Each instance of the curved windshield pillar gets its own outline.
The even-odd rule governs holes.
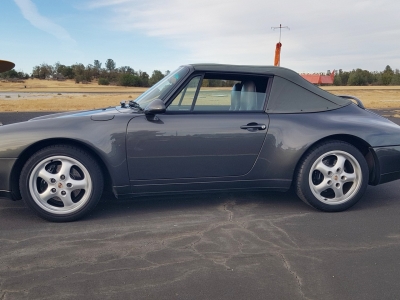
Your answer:
[[[138,97],[135,101],[140,105],[140,107],[144,108],[151,102],[156,99],[161,99],[165,98],[165,96],[169,94],[171,90],[175,88],[180,81],[189,73],[189,69],[186,67],[182,67],[167,75],[160,81],[150,88],[145,92]]]

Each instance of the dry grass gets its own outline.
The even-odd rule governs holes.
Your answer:
[[[105,93],[110,92],[114,93],[115,92],[125,93],[134,92],[142,92],[146,90],[146,88],[131,87],[113,86],[98,85],[97,82],[95,82],[84,84],[80,83],[78,84],[71,80],[60,81],[52,80],[26,79],[23,83],[17,83],[0,81],[0,91],[3,92],[56,92],[54,93],[63,92],[100,92]]]
[[[337,87],[333,86],[331,87],[323,87],[323,89],[334,94],[339,95],[351,95],[356,97],[362,100],[363,104],[368,108],[373,109],[387,109],[400,108],[400,86],[393,86],[389,87],[385,86],[355,87]]]
[[[4,97],[0,98],[0,112],[27,111],[62,111],[75,110],[92,109],[118,105],[121,100],[131,100],[135,99],[147,89],[145,88],[113,86],[101,86],[96,83],[82,84],[76,84],[73,80],[59,81],[47,80],[29,79],[22,83],[0,82],[0,92],[13,93],[18,93],[18,98],[8,99]],[[55,93],[49,95],[45,93]]]
[[[82,84],[76,84],[73,80],[60,81],[29,79],[22,83],[0,82],[0,94],[3,92],[9,92],[18,93],[21,97],[10,99],[0,96],[0,112],[25,111],[61,111],[99,108],[118,105],[121,100],[132,100],[147,89],[145,88],[110,86],[101,86],[96,83]],[[338,94],[352,95],[361,99],[367,108],[376,109],[400,109],[400,86],[390,87],[377,87],[324,87],[322,88],[334,94]],[[62,94],[64,93],[77,93],[75,94]],[[56,93],[50,95],[44,93]]]

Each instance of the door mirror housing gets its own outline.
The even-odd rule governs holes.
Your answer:
[[[155,116],[156,114],[160,114],[165,113],[166,109],[166,107],[163,101],[159,99],[155,99],[145,107],[144,112],[146,116]]]

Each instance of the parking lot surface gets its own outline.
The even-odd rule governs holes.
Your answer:
[[[0,299],[73,299],[84,297],[88,299],[396,299],[400,297],[400,192],[399,181],[375,187],[369,186],[364,196],[355,207],[340,213],[322,213],[309,207],[299,200],[293,192],[275,193],[247,192],[140,198],[135,200],[117,200],[107,196],[90,215],[83,220],[71,223],[51,223],[38,218],[20,201],[14,202],[0,198]],[[6,116],[3,112],[0,119],[4,123],[30,118],[35,115]]]

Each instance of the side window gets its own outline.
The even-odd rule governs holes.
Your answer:
[[[266,97],[266,90],[269,77],[264,76],[237,74],[227,74],[205,73],[202,81],[202,75],[193,77],[172,101],[168,107],[166,112],[237,112],[264,111],[264,105]],[[199,88],[199,91],[196,98],[196,93]],[[198,87],[201,81],[201,86]]]
[[[209,111],[232,112],[239,111],[262,111],[264,106],[268,77],[237,74],[205,74],[204,78],[197,97],[194,108],[194,112]]]
[[[196,91],[201,78],[201,76],[197,76],[197,77],[192,78],[189,82],[174,99],[170,105],[168,106],[167,111],[190,111],[192,106]]]
[[[241,84],[237,81],[229,81],[218,79],[204,79],[198,95],[194,109],[194,111],[229,111],[231,104],[231,99],[232,87],[236,84]],[[240,89],[234,93],[240,93]],[[235,97],[241,96],[239,94]]]
[[[267,111],[270,113],[295,113],[316,112],[330,110],[340,107],[340,105],[336,104],[293,83],[283,78],[276,76],[273,82],[271,92],[268,103]]]

